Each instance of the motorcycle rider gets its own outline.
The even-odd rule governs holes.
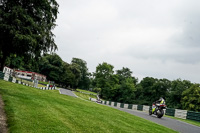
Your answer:
[[[159,104],[165,104],[165,102],[164,98],[160,97],[160,99],[154,102],[153,101],[152,108],[152,114],[157,111],[155,111],[156,109],[156,105]]]

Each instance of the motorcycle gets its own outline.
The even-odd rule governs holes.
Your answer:
[[[152,115],[153,114],[157,116],[157,118],[161,118],[164,114],[164,110],[162,110],[167,108],[165,104],[155,104],[155,108],[149,110],[149,115]]]

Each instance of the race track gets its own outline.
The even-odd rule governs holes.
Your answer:
[[[145,119],[156,123],[172,129],[182,133],[200,133],[200,127],[189,124],[178,120],[173,119],[166,117],[158,118],[154,115],[148,115],[148,113],[140,111],[127,109],[121,108],[110,106],[111,107],[115,108],[119,110],[124,111],[128,113],[132,114],[136,116],[138,116]]]
[[[172,129],[179,132],[184,133],[200,133],[200,127],[189,124],[175,119],[173,119],[166,117],[158,118],[154,115],[148,115],[148,113],[140,111],[128,109],[122,108],[111,106],[110,107],[126,112],[131,114],[145,119],[156,123]],[[72,91],[65,89],[60,88],[60,90],[59,88],[61,94],[67,95],[75,97],[77,97]],[[108,106],[110,105],[106,105],[104,106]]]
[[[67,90],[67,89],[60,88],[59,90],[60,94],[69,95],[67,96],[77,97],[71,90]]]

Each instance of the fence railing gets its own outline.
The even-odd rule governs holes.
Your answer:
[[[165,115],[172,116],[177,118],[186,119],[194,120],[200,122],[200,112],[197,112],[184,110],[169,108],[168,108],[164,110],[165,114]],[[101,101],[101,105],[102,104],[113,106],[120,108],[124,108],[132,110],[136,110],[140,111],[149,112],[149,111],[151,108],[151,106],[143,105],[129,104],[121,103],[110,101]],[[95,99],[90,100],[93,101],[95,101]]]
[[[34,86],[27,83],[22,82],[21,80],[17,80],[17,79],[9,75],[5,74],[1,71],[0,72],[0,79],[4,79],[3,80],[15,83],[21,84],[27,86],[36,88],[44,90],[55,90],[55,86],[53,87],[34,87]]]

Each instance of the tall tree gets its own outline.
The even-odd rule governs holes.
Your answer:
[[[131,78],[132,71],[128,68],[124,68],[124,66],[121,70],[117,70],[116,73],[119,77],[119,81],[121,82],[127,78]]]
[[[183,107],[183,109],[185,109],[195,111],[199,111],[200,113],[200,105],[199,107],[200,103],[200,84],[196,84],[192,85],[189,89],[185,90],[182,94],[182,98],[181,103]]]
[[[61,58],[56,54],[55,53],[53,54],[47,54],[43,57],[41,59],[39,63],[40,73],[46,75],[49,80],[54,81],[58,83],[60,82],[60,77],[63,73],[63,64],[62,64],[63,62]]]
[[[170,91],[169,89],[169,93],[167,99],[168,107],[176,108],[180,108],[181,109],[182,107],[181,102],[182,94],[185,90],[189,89],[192,85],[192,83],[190,81],[186,80],[177,79],[177,80],[172,81]]]
[[[73,58],[71,62],[73,64],[77,64],[79,66],[80,72],[80,79],[78,83],[78,88],[84,89],[88,90],[89,88],[90,81],[89,76],[90,75],[88,71],[87,64],[87,62],[81,59],[77,58]]]
[[[157,100],[161,97],[165,97],[166,98],[168,90],[169,90],[171,86],[171,82],[169,80],[165,79],[158,79],[150,77],[147,77],[143,79],[140,83],[141,84],[138,84],[136,88],[137,88],[137,90],[136,94],[138,98],[136,101],[141,104],[145,104],[150,105],[153,104],[151,103]]]
[[[0,8],[0,65],[0,70],[2,70],[5,64],[6,59],[12,54],[16,54],[18,56],[23,56],[26,58],[35,58],[39,57],[43,53],[50,51],[58,49],[54,41],[53,34],[51,30],[54,29],[58,11],[58,3],[54,0],[3,0],[3,4]]]
[[[117,87],[115,90],[114,95],[112,98],[112,100],[119,102],[126,103],[133,103],[135,99],[135,95],[136,89],[132,78],[127,78],[122,81],[121,82]]]
[[[114,74],[113,68],[115,67],[105,62],[102,62],[104,63],[98,65],[96,68],[96,72],[94,74],[94,78],[95,76],[94,82],[96,83],[96,87],[101,88],[101,96],[106,99],[109,99],[113,93],[112,92],[113,89],[115,88],[119,81],[118,80],[117,76],[115,75]]]
[[[78,84],[81,78],[81,73],[80,66],[79,65],[75,63],[71,63],[69,69],[70,67],[70,69],[73,74],[74,75],[72,80],[73,82],[72,81],[72,86],[71,87],[75,89],[78,87]]]
[[[66,87],[72,87],[74,84],[75,80],[75,76],[71,70],[71,65],[66,62],[63,62],[63,68],[62,66],[63,70],[63,71],[61,75],[60,76],[60,84],[61,84]]]

